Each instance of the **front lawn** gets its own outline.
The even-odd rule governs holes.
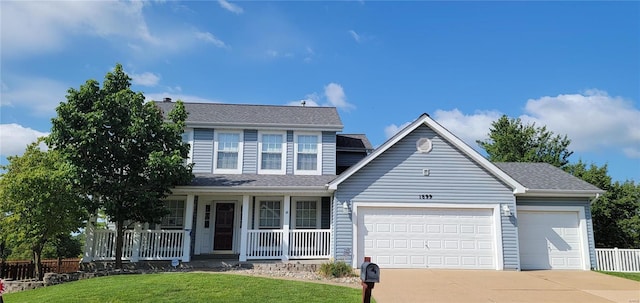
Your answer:
[[[155,274],[120,275],[95,278],[27,291],[2,295],[6,302],[153,302],[335,302],[361,302],[361,290],[347,287],[313,283],[230,274],[210,273],[159,273]]]
[[[615,276],[631,280],[640,281],[640,272],[616,272],[598,271],[605,274],[606,274]]]

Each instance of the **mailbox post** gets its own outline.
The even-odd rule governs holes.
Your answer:
[[[374,288],[375,284],[379,282],[380,276],[380,270],[377,264],[371,262],[371,257],[365,257],[365,261],[361,264],[360,272],[361,284],[363,288],[363,303],[370,303],[372,290]]]

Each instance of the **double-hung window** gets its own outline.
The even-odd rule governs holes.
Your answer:
[[[314,229],[318,227],[319,217],[319,213],[317,208],[318,202],[314,200],[299,200],[295,202],[295,229]]]
[[[238,131],[222,131],[216,132],[215,141],[215,167],[214,172],[223,173],[241,173],[242,145],[242,133]]]
[[[185,158],[184,164],[192,163],[191,159],[193,154],[193,148],[194,138],[193,140],[194,134],[193,129],[185,129],[182,135],[182,143],[183,143],[189,144],[189,152],[187,158],[186,160]]]
[[[185,202],[184,200],[164,200],[165,207],[169,213],[162,218],[161,228],[182,228],[184,224]]]
[[[321,174],[321,153],[320,134],[296,134],[295,151],[295,173],[300,174],[317,175]]]
[[[259,139],[259,173],[272,174],[285,174],[285,154],[284,133],[261,133]]]
[[[278,200],[260,200],[259,203],[259,218],[258,227],[261,229],[277,229],[281,228],[281,207],[282,203]]]

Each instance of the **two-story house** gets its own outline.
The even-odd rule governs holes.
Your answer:
[[[424,114],[374,150],[364,135],[339,134],[344,127],[335,108],[321,107],[184,103],[189,114],[183,139],[191,145],[188,162],[193,164],[195,178],[191,184],[174,188],[166,203],[170,212],[157,227],[139,223],[125,234],[124,260],[180,260],[188,263],[194,256],[215,255],[236,258],[240,261],[270,259],[280,260],[305,259],[343,260],[357,267],[367,256],[384,268],[527,269],[591,269],[596,262],[589,202],[603,191],[550,165],[541,163],[492,163],[445,128]],[[113,259],[114,231],[94,229],[89,225],[84,261]],[[169,99],[156,104],[167,114],[174,105]]]
[[[149,237],[148,243],[162,247],[169,243],[183,242],[180,248],[169,249],[164,256],[189,261],[192,256],[216,254],[237,255],[241,261],[252,259],[327,258],[331,256],[331,200],[333,191],[328,188],[328,183],[336,177],[336,169],[344,170],[366,156],[373,149],[364,135],[336,134],[344,128],[335,107],[272,106],[202,103],[184,103],[189,114],[183,138],[191,147],[188,163],[193,163],[194,180],[190,185],[175,188],[166,203],[170,213],[154,230],[143,231],[142,224],[138,229]],[[158,255],[144,250],[124,249],[133,255],[133,259],[148,259],[147,255]],[[156,103],[166,114],[175,104],[169,99]],[[175,237],[170,240],[152,240],[154,237]],[[124,243],[134,245],[132,240]],[[94,255],[101,250],[96,248]]]

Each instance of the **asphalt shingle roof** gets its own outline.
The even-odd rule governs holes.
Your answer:
[[[353,149],[362,150],[364,149],[368,150],[372,150],[373,148],[371,144],[366,135],[362,134],[337,134],[336,139],[336,144],[338,149]]]
[[[552,165],[545,163],[504,162],[495,162],[496,166],[518,182],[529,189],[536,190],[556,190],[579,191],[597,191],[601,189],[572,175]]]
[[[188,113],[187,124],[194,123],[243,126],[244,125],[257,125],[275,127],[327,127],[333,129],[337,128],[342,129],[343,125],[335,107],[287,106],[263,105],[230,104],[218,103],[185,103],[184,104]],[[165,115],[175,106],[175,102],[155,102],[161,109]]]
[[[241,187],[313,187],[324,186],[336,177],[336,175],[269,175],[247,174],[197,174],[190,185],[193,186]]]

